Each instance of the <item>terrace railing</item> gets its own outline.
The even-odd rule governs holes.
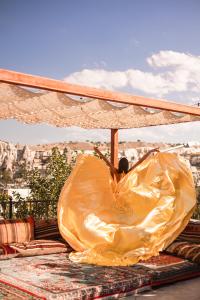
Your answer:
[[[24,218],[30,215],[34,216],[37,219],[47,219],[56,217],[57,211],[57,204],[55,201],[39,200],[26,199],[20,200],[15,200],[11,197],[7,200],[1,201],[0,204],[0,214],[1,218],[7,219]]]
[[[8,219],[23,218],[27,217],[27,216],[31,215],[35,217],[35,219],[45,219],[56,218],[57,216],[57,202],[54,201],[25,199],[21,200],[15,200],[11,197],[7,200],[0,201],[0,218]],[[198,198],[197,205],[195,211],[193,215],[193,218],[198,219],[200,220],[200,205],[199,196]]]

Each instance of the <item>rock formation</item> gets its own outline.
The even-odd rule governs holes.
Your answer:
[[[58,147],[62,153],[64,150],[67,154],[69,160],[71,160],[75,152],[80,153],[84,151],[87,154],[93,154],[93,148],[94,144],[90,142],[80,143],[74,143],[70,142],[68,143],[48,144],[32,146],[33,145],[15,145],[11,143],[0,141],[0,174],[2,178],[2,172],[9,172],[9,175],[12,179],[18,173],[19,175],[23,167],[28,170],[35,168],[37,168],[42,171],[45,170],[48,159],[51,154],[51,149],[54,147]],[[150,149],[155,147],[168,148],[173,147],[173,145],[161,144],[155,144],[140,142],[132,142],[124,143],[120,142],[119,147],[119,156],[126,156],[130,162],[134,163]],[[200,186],[200,147],[184,147],[173,150],[187,160],[188,166],[191,167],[192,172],[193,172],[196,184]],[[100,150],[104,153],[108,151],[110,145],[102,142],[99,146]],[[1,183],[1,177],[0,180]]]

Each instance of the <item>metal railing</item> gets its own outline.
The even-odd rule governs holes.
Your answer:
[[[57,204],[55,201],[39,200],[26,199],[17,201],[11,197],[7,200],[0,201],[0,214],[1,218],[7,219],[22,218],[29,216],[27,215],[33,215],[35,218],[40,219],[46,219],[54,217],[56,217],[57,211]]]

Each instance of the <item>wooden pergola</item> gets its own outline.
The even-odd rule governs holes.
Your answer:
[[[96,99],[118,103],[145,107],[174,112],[192,115],[200,117],[200,107],[194,107],[164,100],[159,100],[145,97],[141,96],[137,96],[119,92],[110,91],[68,83],[66,82],[37,76],[21,73],[16,72],[8,70],[0,69],[0,82],[34,88],[68,94]],[[111,128],[111,161],[115,168],[119,167],[118,166],[118,128]]]

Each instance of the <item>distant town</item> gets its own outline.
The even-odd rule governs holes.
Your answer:
[[[14,144],[0,140],[0,188],[3,189],[7,188],[14,189],[19,189],[26,188],[26,184],[22,179],[22,174],[24,169],[29,170],[36,168],[42,173],[45,173],[46,166],[49,158],[51,156],[52,148],[57,147],[61,153],[65,152],[69,161],[76,155],[82,153],[94,155],[94,146],[98,146],[101,152],[105,154],[109,154],[110,144],[103,142],[98,142],[94,143],[90,141],[82,142],[70,142],[50,144],[34,145],[26,145]],[[150,143],[139,141],[134,142],[119,142],[119,157],[125,156],[132,165],[148,151],[153,148],[158,148],[162,151],[176,152],[184,159],[191,170],[193,174],[196,186],[200,186],[200,143],[177,144],[155,143]]]

